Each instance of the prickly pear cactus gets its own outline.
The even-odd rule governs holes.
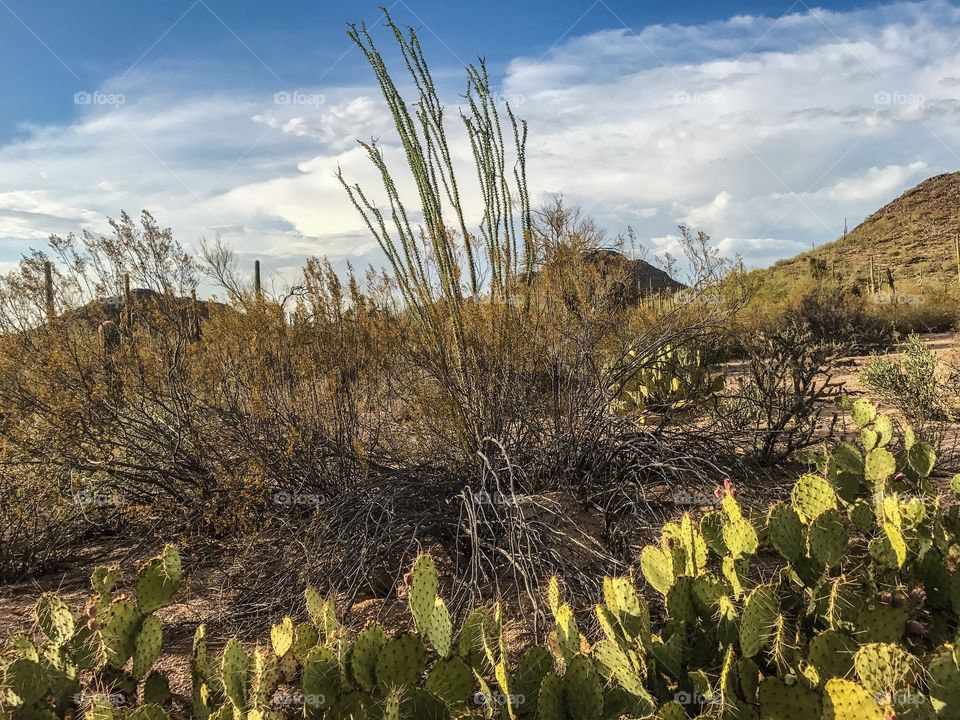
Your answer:
[[[417,558],[409,575],[408,598],[416,632],[393,634],[374,624],[352,636],[338,621],[333,600],[306,589],[307,623],[287,616],[271,628],[269,647],[246,648],[230,639],[216,662],[208,658],[205,629],[198,627],[191,656],[191,716],[200,720],[279,720],[276,699],[291,691],[303,701],[296,714],[319,720],[474,718],[518,720],[613,720],[620,717],[773,720],[805,718],[812,720],[931,720],[960,717],[960,654],[955,647],[960,601],[960,509],[933,491],[936,455],[909,431],[901,444],[891,421],[866,402],[855,405],[861,448],[848,441],[807,463],[816,470],[800,476],[787,501],[764,508],[742,508],[729,480],[717,491],[721,507],[698,520],[686,513],[663,525],[659,543],[645,547],[627,574],[603,579],[601,601],[589,612],[584,599],[565,592],[558,578],[550,578],[544,596],[553,620],[537,643],[508,648],[500,603],[472,611],[459,628],[438,593],[437,568],[427,554]],[[98,568],[91,579],[94,594],[82,615],[74,615],[61,597],[47,593],[37,601],[35,633],[14,635],[0,654],[0,719],[86,717],[161,720],[174,705],[167,679],[154,668],[163,649],[163,631],[156,611],[169,602],[183,575],[179,555],[169,547],[138,572],[135,599],[117,593],[118,569]],[[653,613],[636,585],[640,581],[659,595]],[[128,705],[120,709],[103,692],[115,692]],[[960,496],[960,478],[951,485]]]

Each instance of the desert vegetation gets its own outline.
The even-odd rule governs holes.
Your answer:
[[[245,276],[232,250],[216,239],[191,252],[148,212],[112,221],[113,235],[55,236],[0,281],[0,581],[29,597],[30,620],[5,626],[0,666],[0,718],[543,718],[832,718],[960,718],[960,556],[955,426],[960,387],[950,350],[937,354],[917,332],[954,328],[957,282],[932,285],[910,302],[846,265],[842,251],[752,273],[720,253],[706,232],[680,227],[681,259],[638,252],[630,231],[614,238],[561,197],[535,207],[527,182],[527,125],[496,94],[483,63],[469,69],[460,120],[443,107],[417,36],[385,19],[406,73],[392,73],[363,25],[349,31],[374,73],[403,146],[406,166],[394,167],[374,140],[362,145],[383,183],[374,189],[338,178],[387,259],[386,268],[337,273],[324,257],[307,261],[300,282],[277,295]],[[78,548],[122,547],[123,564],[90,563],[90,598],[41,585],[76,563]],[[451,144],[456,121],[463,125],[473,164],[460,168]],[[409,171],[417,196],[404,198],[395,179]],[[468,193],[482,200],[479,225],[468,208]]]

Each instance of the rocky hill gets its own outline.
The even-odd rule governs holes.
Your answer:
[[[872,257],[875,275],[886,281],[888,268],[898,286],[932,286],[958,282],[957,238],[960,233],[960,173],[950,173],[929,178],[872,214],[841,238],[790,259],[778,262],[769,271],[775,275],[796,277],[817,267],[849,279],[851,283],[867,285]]]

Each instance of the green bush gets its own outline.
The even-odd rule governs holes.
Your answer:
[[[917,334],[911,334],[904,345],[902,359],[880,356],[872,358],[860,371],[860,379],[864,386],[902,412],[908,421],[924,434],[938,434],[931,425],[954,418],[960,394],[955,371],[944,368],[936,355]]]
[[[894,718],[955,718],[960,716],[960,652],[955,645],[960,604],[960,517],[955,506],[945,509],[931,482],[936,454],[907,428],[900,452],[892,453],[893,423],[863,399],[851,407],[861,438],[811,460],[817,469],[799,478],[787,502],[777,502],[758,518],[742,511],[730,482],[718,490],[720,505],[696,521],[688,514],[664,526],[659,543],[643,548],[638,561],[643,579],[662,598],[663,612],[654,615],[632,576],[603,578],[603,600],[593,608],[595,633],[586,634],[558,579],[550,579],[546,597],[554,623],[541,644],[507,649],[499,605],[473,611],[457,630],[438,589],[438,571],[429,555],[420,555],[407,578],[412,629],[391,634],[375,623],[351,638],[338,622],[333,602],[306,590],[307,622],[286,617],[270,631],[272,648],[247,649],[231,639],[218,658],[209,657],[204,628],[197,628],[191,656],[193,718],[277,718],[278,689],[291,689],[306,718],[488,718],[595,719],[654,716],[663,720],[689,717],[862,720]],[[0,697],[0,718],[62,717],[81,704],[96,718],[164,718],[171,700],[166,677],[152,669],[161,652],[162,631],[153,611],[167,603],[181,580],[179,556],[170,548],[140,569],[135,602],[113,592],[117,571],[100,568],[92,576],[95,593],[85,621],[77,620],[58,596],[46,593],[37,604],[38,643],[20,634],[11,640],[2,661],[4,695]],[[953,481],[953,493],[960,493],[960,476]]]

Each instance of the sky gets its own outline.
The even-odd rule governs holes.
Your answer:
[[[655,253],[678,252],[677,226],[682,223],[709,233],[728,255],[740,254],[754,268],[829,241],[911,186],[935,174],[960,170],[960,5],[934,0],[913,3],[645,2],[631,0],[341,1],[166,0],[162,3],[107,0],[0,0],[0,150],[0,271],[54,233],[108,232],[107,218],[147,209],[188,248],[218,236],[234,247],[245,266],[260,258],[273,285],[291,283],[307,256],[328,256],[338,265],[381,266],[384,258],[334,176],[337,168],[380,201],[386,198],[358,140],[380,139],[407,198],[413,190],[382,99],[362,56],[346,37],[347,22],[367,22],[390,63],[398,60],[377,6],[384,2],[397,22],[417,28],[451,119],[457,163],[468,164],[469,151],[454,112],[465,86],[464,65],[485,57],[498,92],[529,123],[528,168],[534,204],[561,193],[616,236],[629,228]],[[478,198],[468,193],[467,206],[479,224]]]

